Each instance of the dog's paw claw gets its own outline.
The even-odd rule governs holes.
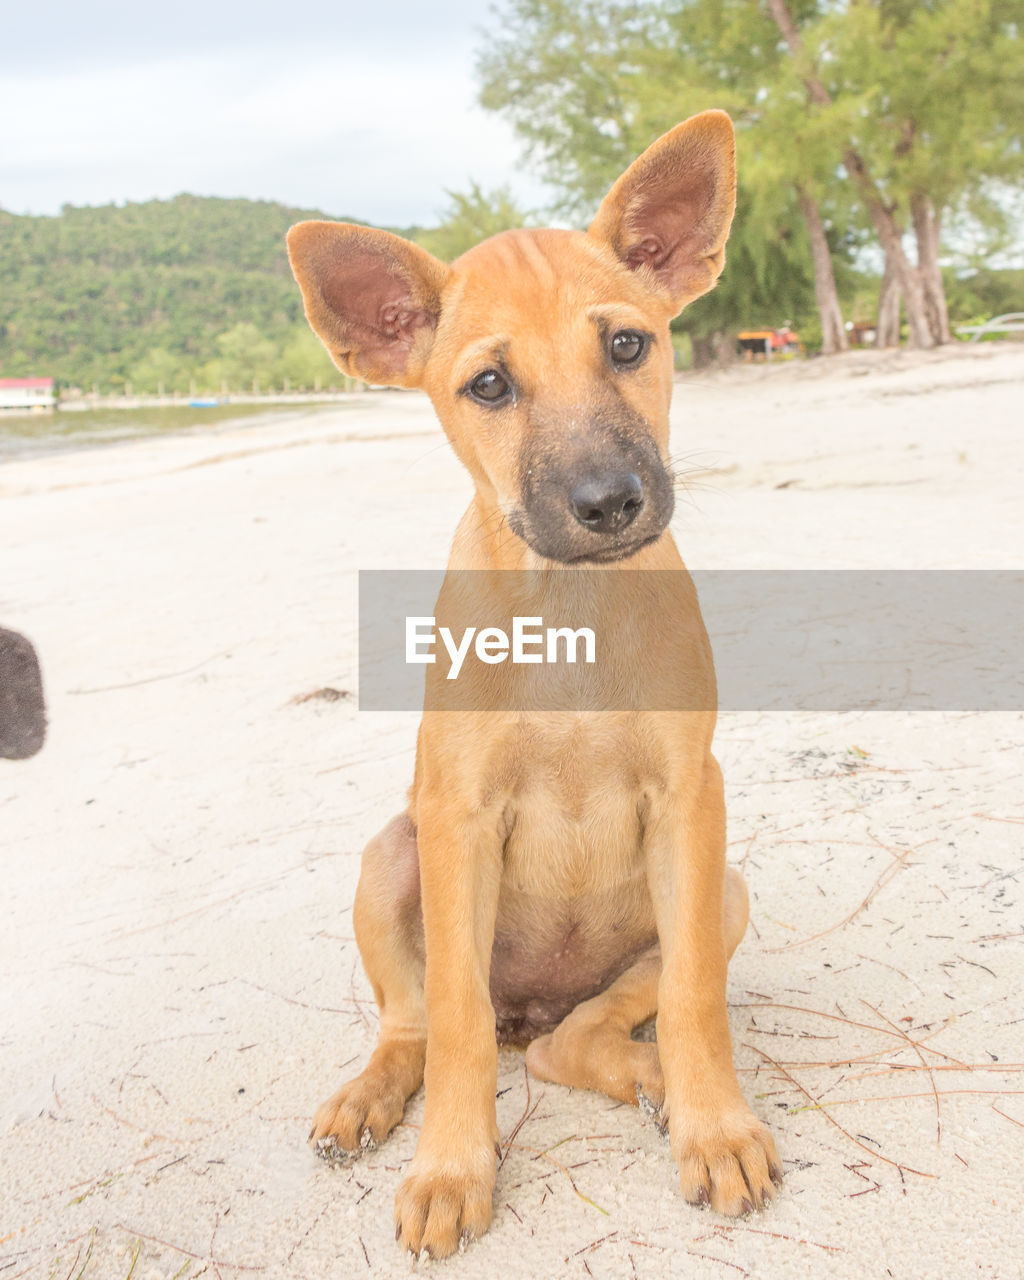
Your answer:
[[[416,1169],[416,1157],[396,1195],[396,1224],[399,1243],[415,1258],[422,1258],[425,1252],[437,1260],[463,1251],[468,1243],[485,1232],[491,1220],[494,1176],[492,1163],[478,1157],[475,1162],[476,1168],[459,1173],[434,1162],[424,1162],[421,1169]],[[489,1144],[478,1154],[490,1156]]]
[[[363,1130],[360,1139],[360,1149],[365,1152],[371,1152],[377,1149],[377,1143],[369,1127]]]
[[[664,1108],[656,1106],[652,1099],[645,1094],[641,1085],[637,1083],[636,1092],[638,1107],[643,1116],[654,1123],[662,1137],[667,1134],[667,1120],[664,1115]]]
[[[333,1165],[345,1164],[353,1160],[360,1153],[347,1150],[339,1145],[334,1135],[328,1135],[317,1140],[314,1149],[316,1155],[326,1163]]]
[[[745,1105],[714,1112],[687,1111],[685,1124],[680,1121],[678,1110],[673,1108],[672,1146],[680,1172],[680,1184],[684,1198],[693,1205],[709,1205],[715,1211],[729,1217],[745,1217],[766,1208],[773,1199],[774,1184],[770,1173],[779,1166],[772,1136]]]

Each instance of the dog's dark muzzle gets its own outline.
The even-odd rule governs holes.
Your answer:
[[[647,431],[599,428],[586,435],[529,449],[522,468],[522,506],[510,516],[510,525],[540,556],[565,563],[617,561],[631,556],[661,535],[673,514],[674,498],[672,483],[655,443]]]

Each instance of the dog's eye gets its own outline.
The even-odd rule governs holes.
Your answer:
[[[611,339],[610,352],[612,360],[618,364],[629,364],[636,363],[644,353],[646,346],[646,339],[644,334],[634,330],[622,330],[615,333]]]
[[[477,400],[488,404],[492,404],[504,398],[510,391],[509,384],[502,374],[496,370],[490,369],[476,376],[469,385],[470,394]]]

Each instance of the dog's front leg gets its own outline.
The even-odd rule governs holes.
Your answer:
[[[491,1220],[498,1134],[495,1107],[497,1060],[494,1013],[489,994],[489,971],[501,874],[501,846],[496,815],[470,811],[448,795],[420,791],[416,806],[426,958],[425,991],[427,1022],[424,1119],[414,1158],[395,1199],[396,1238],[410,1251],[442,1258],[456,1251],[462,1242],[484,1233]]]
[[[772,1198],[773,1184],[782,1178],[772,1136],[753,1114],[742,1095],[733,1062],[726,1004],[726,964],[746,924],[746,895],[738,874],[725,872],[725,813],[721,772],[710,754],[703,763],[654,801],[647,830],[649,872],[663,959],[658,999],[657,1038],[665,1083],[665,1108],[673,1154],[679,1167],[682,1192],[688,1201],[733,1216],[763,1208]]]

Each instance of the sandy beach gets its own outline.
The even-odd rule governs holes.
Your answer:
[[[392,1202],[423,1116],[421,1092],[387,1145],[342,1168],[318,1162],[305,1144],[313,1109],[368,1058],[377,1014],[352,936],[351,909],[362,845],[402,805],[412,770],[417,715],[357,710],[357,569],[441,567],[470,488],[424,398],[412,393],[365,393],[339,411],[297,411],[267,423],[14,460],[0,467],[0,624],[27,633],[39,649],[49,703],[50,736],[35,759],[0,763],[0,840],[3,850],[0,1016],[0,1280],[150,1280],[406,1276],[414,1266],[393,1243]],[[499,1054],[498,1119],[505,1144],[490,1234],[447,1263],[421,1264],[457,1280],[509,1277],[880,1277],[1024,1277],[1019,1201],[1024,1140],[1024,818],[1020,781],[1024,712],[736,712],[721,716],[716,747],[726,776],[731,861],[745,870],[753,923],[730,968],[730,1021],[743,1090],[774,1133],[787,1178],[769,1212],[736,1222],[685,1205],[665,1139],[631,1107],[527,1079],[521,1052]],[[1024,556],[1024,345],[989,345],[926,353],[869,353],[681,378],[673,400],[673,450],[694,472],[672,526],[687,564],[700,569],[1022,569]]]

